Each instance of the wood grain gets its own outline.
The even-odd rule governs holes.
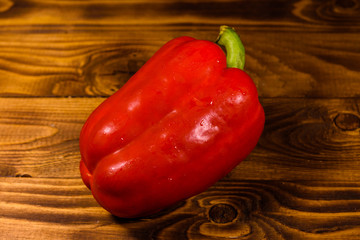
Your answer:
[[[218,0],[105,0],[0,0],[0,239],[208,239],[345,239],[360,239],[360,106],[360,74],[359,70],[360,48],[360,0],[290,0],[254,1]],[[246,49],[246,71],[253,78],[266,114],[266,125],[257,147],[239,166],[208,190],[156,215],[141,219],[120,219],[112,216],[98,205],[81,180],[78,168],[80,157],[78,143],[80,130],[87,117],[99,104],[116,91],[168,40],[185,35],[214,42],[221,24],[233,26],[240,34]]]
[[[221,181],[206,191],[156,215],[148,218],[138,219],[118,219],[110,215],[97,204],[80,179],[62,179],[0,178],[0,238],[15,239],[23,239],[24,235],[28,239],[92,239],[96,238],[117,239],[121,238],[128,239],[252,239],[360,239],[360,214],[356,209],[360,209],[360,185],[355,182],[320,182],[308,181],[304,182],[274,181]]]
[[[311,28],[318,27],[323,29],[336,30],[340,29],[347,30],[359,30],[359,0],[334,1],[296,0],[286,1],[282,0],[264,1],[209,0],[191,1],[159,0],[149,1],[145,0],[125,1],[109,0],[105,1],[97,0],[84,1],[78,0],[73,1],[65,0],[60,1],[52,0],[44,0],[40,1],[34,0],[1,0],[0,5],[1,17],[0,22],[1,26],[32,25],[50,25],[67,24],[90,25],[109,24],[113,25],[120,24],[132,25],[137,24],[155,25],[164,24],[198,24],[219,24],[219,22],[225,22],[229,24],[240,24],[251,26],[255,25],[266,26],[276,26],[294,28]]]
[[[360,150],[359,99],[283,99],[271,98],[262,100],[265,109],[266,119],[265,128],[261,138],[256,149],[245,163],[252,165],[243,172],[236,170],[241,169],[241,165],[232,172],[241,177],[246,176],[250,179],[261,172],[260,178],[278,179],[311,180],[350,180],[359,179],[360,176],[353,170],[359,168]],[[266,172],[266,176],[262,174]]]
[[[218,33],[218,26],[208,29],[178,31],[163,29],[153,29],[140,33],[141,28],[135,29],[126,28],[115,31],[106,31],[99,36],[97,32],[44,34],[36,34],[28,33],[24,38],[22,33],[17,35],[7,33],[0,36],[0,96],[109,96],[117,90],[167,41],[175,37],[186,35],[201,39],[214,40]],[[358,97],[360,88],[359,69],[357,63],[360,56],[360,39],[356,33],[349,33],[340,35],[329,33],[281,33],[281,37],[272,31],[257,31],[239,29],[246,48],[246,65],[245,69],[257,84],[260,97],[267,97]]]
[[[355,99],[292,99],[265,98],[261,100],[265,108],[266,120],[265,129],[257,147],[245,161],[230,173],[231,179],[296,180],[351,180],[360,179],[360,165],[358,160],[360,156],[360,122],[359,101]],[[4,129],[0,133],[0,170],[1,176],[20,176],[24,175],[36,177],[79,177],[78,164],[80,157],[78,146],[79,133],[83,124],[88,116],[105,98],[0,98],[0,130]]]
[[[2,161],[0,171],[2,176],[13,176],[20,175],[38,176],[61,177],[71,177],[78,176],[78,168],[80,156],[78,145],[78,140],[81,128],[85,120],[91,112],[103,99],[92,99],[88,101],[85,99],[73,99],[69,98],[53,99],[41,99],[37,98],[27,99],[18,98],[20,99],[4,98],[1,104],[0,127],[7,130],[0,132],[1,144],[0,149]]]
[[[174,1],[91,1],[15,1],[5,0],[0,2],[0,75],[0,96],[109,96],[122,86],[164,43],[176,37],[186,35],[213,41],[217,38],[219,24],[227,24],[235,27],[241,35],[247,51],[246,70],[257,84],[261,97],[358,97],[360,85],[358,62],[360,57],[359,20],[360,4],[358,0],[336,1],[274,1],[270,3],[263,1],[186,1],[182,2]]]

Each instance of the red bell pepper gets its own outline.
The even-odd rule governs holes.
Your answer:
[[[175,38],[167,43],[121,88],[96,108],[83,126],[80,136],[80,147],[81,157],[80,168],[82,179],[100,205],[114,215],[125,218],[142,217],[155,213],[174,204],[179,201],[195,195],[205,190],[227,174],[245,158],[255,146],[262,132],[265,118],[263,109],[259,102],[256,88],[250,77],[242,70],[244,66],[244,49],[239,37],[232,28],[222,26],[217,43],[186,37]]]

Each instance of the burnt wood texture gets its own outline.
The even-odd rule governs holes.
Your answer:
[[[214,239],[360,239],[360,0],[254,0],[250,1],[220,0],[151,0],[106,0],[0,0],[0,239]],[[265,128],[257,146],[247,158],[225,177],[206,191],[148,218],[136,219],[122,219],[114,217],[99,206],[81,180],[78,168],[80,157],[78,141],[81,128],[87,117],[99,104],[116,91],[168,40],[185,35],[213,41],[217,38],[219,26],[224,24],[234,26],[241,37],[246,49],[245,71],[252,77],[258,88],[260,100],[264,107],[266,116]]]

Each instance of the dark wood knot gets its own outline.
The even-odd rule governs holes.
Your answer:
[[[26,178],[30,178],[33,177],[29,174],[16,174],[15,177],[21,177]]]
[[[359,16],[360,4],[359,0],[333,0],[332,12],[337,15],[340,16]]]
[[[334,0],[334,4],[337,8],[346,9],[352,9],[357,7],[358,3],[358,1],[356,0]]]
[[[337,115],[334,120],[336,126],[342,130],[345,131],[353,131],[359,128],[360,126],[360,118],[357,116],[353,114],[347,113],[341,113]]]
[[[144,60],[130,59],[128,62],[128,71],[130,75],[131,76],[135,74],[145,63],[145,61]]]
[[[228,204],[217,204],[213,206],[212,206],[209,211],[209,219],[215,223],[227,223],[231,222],[237,217],[238,213],[236,209],[232,206]]]

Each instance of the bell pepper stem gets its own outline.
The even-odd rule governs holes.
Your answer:
[[[240,38],[234,29],[230,27],[224,25],[220,27],[220,32],[216,42],[219,45],[225,47],[226,53],[227,68],[238,68],[242,70],[244,69],[245,61],[245,49],[240,39]]]

